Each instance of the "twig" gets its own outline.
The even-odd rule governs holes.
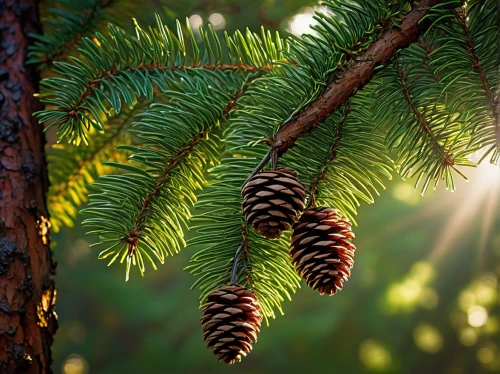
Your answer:
[[[309,187],[310,195],[310,200],[308,206],[314,208],[316,203],[316,199],[317,189],[320,182],[325,178],[328,168],[333,160],[336,158],[336,152],[340,143],[342,135],[342,129],[348,114],[349,114],[351,108],[350,103],[348,103],[339,122],[337,130],[331,147],[326,158],[324,165],[321,170],[314,179],[311,183]]]
[[[256,167],[250,174],[244,182],[242,187],[247,184],[248,181],[252,178],[268,163],[271,158],[271,154],[273,153],[273,150],[269,150],[262,160],[259,163]],[[276,166],[273,166],[273,170],[274,168]]]
[[[462,28],[466,39],[466,46],[473,63],[473,67],[479,76],[482,82],[484,90],[487,96],[493,114],[494,122],[494,128],[496,133],[497,151],[500,152],[500,115],[499,111],[500,103],[495,100],[494,94],[490,86],[486,75],[474,48],[470,34],[469,25],[467,19],[467,15],[465,6],[459,11],[455,9],[451,11],[454,14]]]
[[[453,154],[446,152],[444,146],[440,144],[436,136],[430,126],[426,118],[425,113],[422,113],[416,105],[413,100],[406,81],[405,77],[405,73],[400,63],[398,55],[396,55],[396,63],[398,71],[399,81],[400,79],[401,86],[405,99],[418,123],[421,131],[429,136],[430,143],[432,144],[433,148],[438,154],[441,159],[442,166],[454,166],[454,161]]]
[[[162,71],[164,70],[179,71],[177,70],[197,69],[220,70],[224,71],[227,70],[239,70],[249,72],[269,71],[273,68],[265,66],[258,68],[241,64],[223,64],[219,65],[215,64],[211,65],[197,65],[189,66],[191,65],[171,66],[158,64],[150,65],[141,65],[135,68],[130,67],[120,68],[113,66],[108,70],[101,73],[88,82],[87,87],[75,104],[73,108],[68,108],[62,109],[67,111],[70,116],[76,116],[78,111],[82,111],[85,109],[80,107],[83,102],[91,95],[95,87],[99,86],[101,81],[111,76],[116,76],[120,75],[120,72],[124,70],[136,71],[136,70],[152,72],[156,70]]]
[[[237,275],[237,268],[240,256],[241,253],[244,245],[242,242],[236,252],[233,262],[232,272],[231,273],[230,284],[235,284]]]
[[[178,151],[175,156],[171,159],[162,172],[157,178],[157,182],[153,190],[148,193],[141,206],[140,211],[135,220],[135,227],[120,240],[122,242],[128,243],[129,247],[128,253],[129,257],[133,256],[137,248],[140,233],[144,230],[144,221],[146,218],[154,197],[159,193],[167,180],[169,174],[186,156],[192,152],[195,148],[205,137],[208,131],[197,133],[188,145]],[[238,99],[242,96],[242,92],[246,90],[248,86],[255,78],[250,78],[243,86],[239,92],[235,93],[233,100],[222,110],[221,119],[225,118],[235,106]]]
[[[67,42],[63,43],[54,50],[53,50],[49,56],[44,56],[45,58],[41,60],[41,64],[46,64],[50,66],[52,65],[55,59],[62,55],[64,51],[71,48],[83,37],[85,33],[83,31],[79,31],[69,40]],[[96,13],[109,6],[112,0],[104,0],[99,4],[95,4],[94,7],[90,8],[87,12],[84,19],[80,22],[79,26],[83,29],[89,25],[91,21],[96,17]]]
[[[409,12],[400,24],[383,33],[381,37],[364,52],[333,81],[327,85],[323,93],[317,99],[294,116],[278,130],[275,136],[272,148],[280,155],[292,147],[299,137],[309,132],[320,124],[341,106],[360,89],[370,82],[377,72],[379,66],[386,66],[399,50],[407,47],[418,38],[424,28],[421,22],[433,6],[446,2],[446,0],[423,0]]]

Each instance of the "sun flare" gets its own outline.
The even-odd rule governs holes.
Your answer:
[[[436,243],[430,255],[430,259],[434,261],[440,260],[473,222],[477,220],[481,221],[481,231],[479,239],[479,256],[482,257],[486,248],[487,243],[494,222],[497,217],[496,213],[499,207],[500,185],[500,165],[496,165],[488,163],[482,163],[474,170],[469,172],[471,183],[461,183],[458,193],[454,194],[451,203],[449,219],[443,228],[442,234]]]

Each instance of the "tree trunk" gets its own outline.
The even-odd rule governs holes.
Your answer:
[[[57,326],[57,320],[54,310],[56,290],[52,277],[56,268],[52,261],[48,234],[50,226],[46,205],[46,195],[48,184],[44,147],[45,141],[41,126],[32,116],[33,111],[40,110],[40,103],[32,96],[38,89],[39,76],[35,66],[25,65],[27,50],[30,40],[28,34],[41,31],[38,15],[38,0],[0,0],[0,373],[50,373],[51,355],[50,349]]]

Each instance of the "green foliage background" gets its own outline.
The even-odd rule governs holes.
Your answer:
[[[285,316],[270,321],[270,327],[264,327],[251,354],[236,366],[228,367],[218,362],[204,346],[199,324],[198,291],[188,291],[194,278],[180,269],[187,266],[193,252],[187,249],[172,257],[156,271],[149,270],[146,278],[135,276],[125,285],[122,267],[107,268],[90,248],[78,222],[72,230],[65,227],[52,237],[58,268],[58,310],[60,326],[54,345],[54,371],[70,374],[95,373],[273,373],[277,372],[404,373],[484,373],[500,371],[500,301],[498,283],[500,276],[500,222],[498,218],[500,171],[487,165],[469,173],[470,183],[459,180],[456,193],[451,194],[442,187],[421,197],[418,190],[412,190],[414,181],[403,182],[397,175],[374,205],[363,205],[358,211],[355,243],[358,249],[352,275],[343,292],[331,298],[321,297],[303,285],[294,297],[294,302],[283,304]],[[145,1],[150,16],[156,11],[167,12],[169,19],[198,13],[205,20],[213,11],[225,15],[227,31],[248,27],[255,31],[262,24],[268,28],[285,31],[292,16],[317,1],[301,0],[219,0]],[[481,327],[470,327],[467,314],[474,308],[487,311],[488,319]],[[130,31],[133,24],[125,19],[111,20]],[[496,176],[495,189],[481,190],[486,182]],[[130,14],[143,17],[141,24],[153,23],[141,14]]]

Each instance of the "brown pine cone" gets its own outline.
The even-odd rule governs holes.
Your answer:
[[[227,285],[212,292],[208,297],[207,302],[203,308],[203,314],[201,321],[205,341],[208,348],[212,348],[214,355],[219,355],[219,361],[224,361],[228,364],[232,364],[236,361],[241,361],[241,355],[246,356],[252,349],[252,344],[257,341],[257,334],[259,333],[262,317],[259,311],[259,304],[256,297],[250,290],[238,285]]]
[[[258,173],[249,180],[245,185],[242,192],[243,198],[243,209],[246,221],[261,234],[270,239],[274,239],[279,237],[283,231],[289,229],[293,223],[297,220],[300,213],[305,207],[306,190],[303,184],[296,178],[297,174],[295,171],[285,168],[276,168],[274,171],[268,170]]]
[[[309,287],[316,290],[321,294],[332,295],[343,288],[343,282],[347,281],[350,275],[350,270],[353,266],[355,246],[350,242],[354,237],[351,227],[351,223],[341,213],[330,208],[323,207],[310,209],[304,212],[298,222],[294,223],[291,248],[290,253],[298,274],[305,279]]]

